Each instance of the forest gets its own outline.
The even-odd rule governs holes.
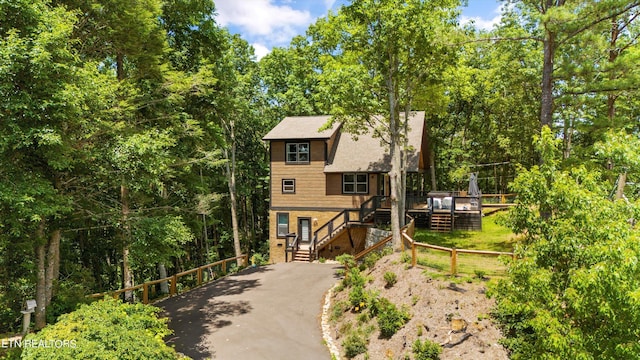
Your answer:
[[[640,120],[640,22],[640,0],[504,0],[501,23],[489,32],[459,23],[461,0],[358,0],[312,23],[305,34],[294,37],[288,47],[276,48],[259,61],[248,42],[217,24],[215,4],[210,0],[0,0],[0,333],[19,331],[25,298],[38,300],[34,328],[39,329],[88,300],[85,295],[127,287],[242,253],[268,258],[269,154],[262,137],[285,116],[331,114],[355,134],[363,123],[352,118],[370,114],[417,110],[426,111],[430,151],[430,170],[424,185],[427,190],[465,190],[469,173],[478,172],[481,191],[488,193],[518,192],[524,204],[539,205],[539,213],[522,210],[510,219],[513,229],[528,235],[521,250],[528,255],[540,238],[559,238],[558,225],[568,235],[571,216],[593,216],[592,204],[607,198],[620,174],[624,174],[626,202],[636,209]],[[563,282],[578,267],[595,262],[563,257],[563,246],[583,249],[578,241],[554,247],[545,240],[546,262],[537,266],[562,271]],[[614,212],[598,221],[621,220],[610,228],[624,227],[632,213]],[[508,308],[509,294],[504,294],[502,313],[526,319],[526,309]],[[628,308],[637,317],[640,298],[636,289]],[[514,336],[533,336],[528,331],[513,327]],[[638,235],[630,228],[620,232],[627,240]],[[523,272],[533,273],[535,266],[529,262]],[[513,296],[523,289],[512,283]],[[630,282],[639,282],[629,269]]]

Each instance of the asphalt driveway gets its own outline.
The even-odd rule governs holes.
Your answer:
[[[170,318],[169,326],[175,333],[166,340],[169,345],[174,345],[176,350],[194,359],[230,359],[234,360],[285,359],[330,359],[329,351],[323,343],[320,325],[320,316],[325,293],[337,280],[335,274],[340,265],[299,263],[284,263],[253,268],[211,283],[192,291],[155,304],[165,310],[165,315]]]

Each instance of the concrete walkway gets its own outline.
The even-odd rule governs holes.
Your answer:
[[[200,288],[155,304],[165,310],[165,315],[170,318],[169,326],[175,333],[167,339],[168,345],[174,345],[176,350],[195,359],[220,359],[245,360],[268,359],[297,360],[330,359],[330,354],[323,342],[320,326],[320,317],[324,294],[337,280],[335,273],[340,265],[298,263],[286,263],[248,269],[240,273],[208,284]]]

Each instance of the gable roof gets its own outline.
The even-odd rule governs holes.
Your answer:
[[[323,172],[330,173],[359,172],[389,172],[391,169],[389,149],[379,138],[373,137],[372,130],[357,136],[357,140],[350,134],[342,132],[340,123],[336,123],[332,128],[322,131],[318,131],[329,119],[330,115],[315,116],[286,117],[263,138],[263,140],[324,140],[330,139],[335,135],[332,148],[328,150],[328,159]],[[407,172],[420,172],[421,151],[427,151],[423,149],[425,133],[425,111],[412,112],[409,118],[409,125],[408,144],[411,150],[407,151]],[[400,113],[401,118],[404,118],[404,113]]]
[[[324,115],[320,116],[308,116],[286,117],[267,134],[263,138],[263,140],[281,140],[304,139],[330,139],[340,126],[340,123],[335,123],[332,128],[322,131],[318,131],[329,119],[330,115]]]
[[[390,157],[388,146],[382,143],[380,138],[373,137],[371,130],[370,132],[358,136],[357,141],[349,133],[339,133],[336,141],[335,150],[331,152],[328,163],[325,167],[324,171],[333,173],[352,172],[387,172],[391,170]],[[420,152],[422,148],[425,126],[424,122],[425,112],[421,111],[419,112],[413,112],[409,118],[409,124],[408,145],[412,148],[407,154],[407,171],[411,172],[415,172],[419,171],[420,159]],[[404,113],[401,113],[401,117],[404,117]]]

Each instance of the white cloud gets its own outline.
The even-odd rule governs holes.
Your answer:
[[[300,32],[296,29],[300,27],[305,28],[314,20],[308,11],[302,11],[294,9],[287,5],[275,5],[272,0],[216,0],[216,6],[218,13],[217,21],[223,26],[228,26],[232,25],[241,28],[243,32],[250,36],[260,36],[270,38],[276,41],[281,39],[288,40]]]
[[[270,49],[265,46],[265,45],[258,43],[253,43],[252,45],[255,51],[255,54],[258,61],[265,56],[270,52]]]
[[[485,30],[492,30],[494,26],[499,24],[502,16],[500,7],[498,7],[492,12],[497,15],[490,19],[486,19],[478,16],[471,17],[463,15],[460,18],[460,24],[463,25],[473,22],[474,26],[478,29]]]

